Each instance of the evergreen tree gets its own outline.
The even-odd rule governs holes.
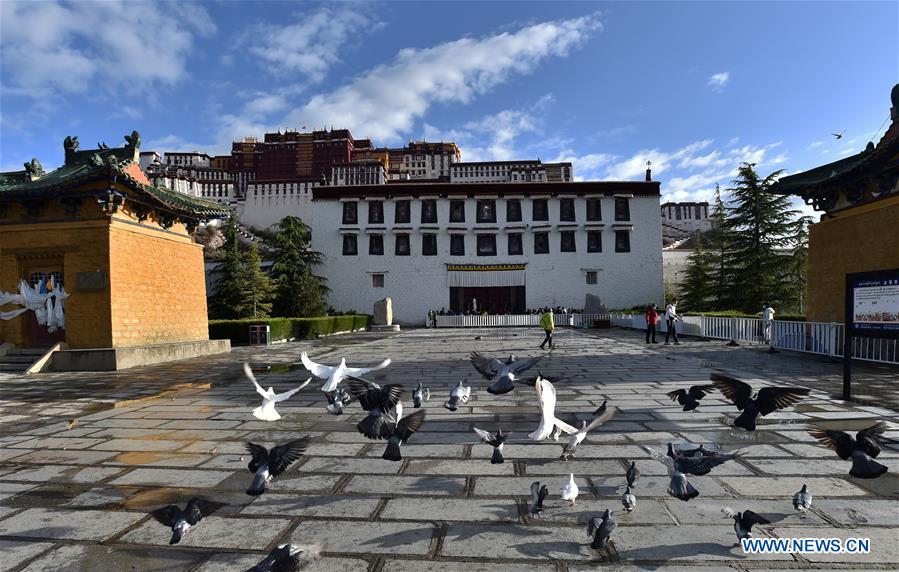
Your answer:
[[[684,278],[679,289],[679,299],[684,309],[691,311],[706,311],[713,307],[716,295],[714,278],[715,270],[715,258],[712,252],[704,249],[700,243],[696,247],[687,260],[687,265]]]
[[[763,179],[753,170],[754,164],[742,163],[730,189],[733,199],[725,225],[728,236],[724,267],[731,279],[727,298],[730,308],[752,313],[758,312],[764,302],[784,306],[790,299],[789,264],[779,252],[788,247],[796,234],[796,216],[798,212],[790,209],[789,197],[772,194],[769,189],[783,171],[775,171]]]
[[[317,276],[313,273],[313,267],[320,265],[323,261],[323,255],[311,249],[311,233],[309,227],[298,218],[290,216],[282,219],[278,225],[278,232],[270,238],[274,252],[274,263],[272,267],[272,277],[276,284],[275,315],[290,317],[305,317],[321,315],[325,312],[324,297],[328,290],[324,283],[324,278]]]
[[[218,278],[215,294],[210,298],[209,307],[209,313],[212,318],[221,319],[233,319],[238,317],[245,285],[245,268],[243,258],[239,249],[236,231],[236,221],[232,216],[228,220],[223,233],[224,237],[223,254],[220,265],[213,272]]]
[[[716,183],[714,207],[710,217],[712,228],[706,235],[708,246],[707,256],[711,269],[711,275],[712,285],[709,294],[708,310],[726,310],[728,305],[728,292],[730,288],[731,280],[727,264],[727,254],[729,239],[729,233],[727,225],[727,208],[721,197],[720,188]]]
[[[253,242],[245,257],[244,264],[243,288],[241,294],[241,298],[237,308],[238,318],[259,318],[270,317],[275,288],[272,281],[262,268],[262,260],[257,243]]]
[[[807,297],[807,280],[808,246],[809,226],[813,221],[812,217],[804,216],[797,221],[795,234],[792,241],[792,249],[789,262],[789,282],[791,286],[790,308],[795,310],[800,314],[804,314]]]

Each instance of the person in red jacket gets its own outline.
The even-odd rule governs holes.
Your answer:
[[[656,325],[659,319],[659,316],[656,304],[652,304],[647,307],[645,317],[647,326],[646,339],[646,343],[657,343],[656,338]],[[651,342],[649,341],[651,336]]]

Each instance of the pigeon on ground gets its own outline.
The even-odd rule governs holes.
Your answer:
[[[267,485],[272,479],[278,476],[303,455],[309,443],[308,438],[301,438],[284,444],[276,446],[269,450],[262,446],[251,442],[246,442],[245,446],[252,456],[247,468],[255,475],[251,485],[246,492],[252,496],[258,496],[264,493]]]
[[[607,508],[601,517],[595,517],[589,520],[587,532],[589,536],[593,536],[593,540],[591,543],[591,548],[596,549],[600,549],[605,547],[613,530],[618,526],[610,510]]]
[[[599,415],[594,417],[589,423],[585,420],[582,421],[581,428],[571,435],[570,441],[566,445],[560,458],[566,460],[573,456],[578,446],[583,442],[586,437],[588,432],[598,427],[613,417],[616,411],[613,409],[611,410],[605,410]]]
[[[594,411],[593,416],[595,417],[600,415],[604,413],[607,409],[607,400],[604,400],[602,404]]]
[[[881,421],[873,425],[857,432],[854,440],[847,432],[828,429],[814,425],[809,425],[807,429],[808,433],[822,444],[835,451],[842,460],[852,460],[852,465],[849,474],[858,478],[869,479],[877,478],[888,471],[887,467],[873,460],[880,454],[883,433],[887,427],[885,422]]]
[[[67,429],[69,430],[73,429],[77,427],[79,423],[78,419],[74,418],[71,418],[67,423]]]
[[[633,487],[640,473],[636,466],[636,462],[632,462],[626,472],[626,479],[628,487]]]
[[[472,387],[463,385],[463,381],[459,381],[457,385],[450,387],[450,396],[449,401],[445,402],[444,407],[449,410],[454,412],[457,410],[460,403],[467,404],[469,400]]]
[[[366,375],[367,373],[385,368],[391,363],[390,358],[386,359],[379,364],[370,368],[351,368],[347,367],[345,358],[341,358],[340,363],[336,366],[328,366],[316,363],[310,360],[305,351],[301,353],[301,360],[303,364],[314,376],[325,380],[320,391],[330,392],[336,390],[339,384],[343,379],[351,377],[360,377]]]
[[[503,450],[504,443],[511,433],[503,434],[501,428],[495,435],[474,426],[474,430],[483,441],[483,442],[492,446],[493,448],[493,452],[491,460],[491,464],[500,464],[504,463]]]
[[[349,388],[351,393],[359,402],[362,408],[368,412],[367,416],[357,424],[357,430],[363,435],[370,439],[386,439],[390,437],[402,415],[402,405],[400,401],[402,390],[402,386],[398,384],[389,384],[382,387],[375,383],[359,378],[352,377],[349,381]]]
[[[625,491],[622,497],[621,501],[625,511],[629,512],[633,511],[636,506],[636,497],[632,494],[630,486],[628,486]]]
[[[569,501],[571,507],[575,506],[577,497],[579,494],[579,489],[575,481],[573,473],[571,473],[569,480],[562,488],[562,492],[561,499]]]
[[[794,509],[800,512],[805,512],[812,506],[812,495],[808,492],[806,484],[803,484],[801,489],[793,495],[793,503]]]
[[[197,525],[203,518],[212,514],[227,505],[219,502],[210,501],[200,498],[193,498],[188,501],[184,510],[174,504],[155,510],[151,514],[157,521],[171,528],[172,534],[169,545],[180,543],[183,535],[187,533],[191,527]]]
[[[501,395],[514,390],[514,382],[518,376],[535,365],[540,361],[540,357],[519,360],[513,354],[504,362],[494,358],[488,358],[475,351],[470,354],[470,360],[475,369],[489,381],[494,381],[487,389],[488,394]]]
[[[532,483],[530,488],[531,492],[531,499],[529,506],[528,513],[532,515],[536,515],[541,513],[544,510],[543,503],[548,493],[548,489],[545,485],[541,486],[539,480]]]
[[[319,558],[321,553],[322,548],[320,544],[316,544],[304,548],[291,544],[283,544],[272,550],[263,560],[246,572],[295,572],[301,570],[307,566],[310,562]]]
[[[282,418],[275,408],[275,404],[288,399],[311,382],[311,377],[298,387],[289,391],[280,394],[276,394],[271,386],[266,391],[259,385],[248,363],[244,363],[244,372],[246,376],[254,385],[258,394],[262,396],[263,400],[263,404],[252,411],[253,414],[257,419],[267,421],[276,421]]]
[[[734,528],[738,541],[743,539],[752,537],[751,528],[757,524],[770,524],[769,520],[750,510],[740,512],[736,512],[728,506],[721,510],[726,516],[734,520]]]
[[[352,400],[352,396],[346,392],[343,388],[338,387],[334,392],[323,392],[328,400],[328,404],[325,409],[331,414],[336,415],[340,415],[344,413],[344,409]]]
[[[555,417],[556,392],[552,383],[538,374],[535,383],[535,387],[541,412],[541,419],[537,429],[528,435],[529,438],[536,441],[542,441],[549,437],[555,427],[557,427],[569,434],[577,433],[577,429]]]
[[[714,390],[714,385],[695,385],[690,387],[689,390],[681,389],[669,392],[666,395],[681,405],[683,405],[683,411],[690,411],[697,408],[701,399],[708,393]]]
[[[412,396],[414,408],[421,408],[423,401],[428,401],[430,398],[430,392],[429,388],[423,388],[420,380],[417,387],[413,392]]]
[[[785,387],[766,387],[760,390],[754,399],[752,387],[748,384],[720,373],[711,373],[714,388],[718,390],[742,412],[734,421],[734,425],[750,431],[755,430],[758,415],[765,416],[778,409],[783,409],[794,404],[809,393],[810,389]]]
[[[406,442],[414,433],[420,430],[425,417],[425,411],[421,410],[413,413],[407,417],[400,419],[395,425],[389,437],[387,446],[382,456],[383,459],[393,461],[402,461],[400,449],[401,444]]]

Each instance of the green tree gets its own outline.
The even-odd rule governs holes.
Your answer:
[[[803,216],[797,221],[796,232],[792,240],[791,251],[788,262],[789,268],[788,273],[789,283],[791,287],[790,309],[795,309],[797,313],[804,314],[807,297],[807,275],[808,253],[809,226],[813,221],[813,217]]]
[[[712,285],[709,294],[707,310],[723,310],[728,309],[728,294],[732,281],[728,266],[727,254],[729,242],[729,232],[727,224],[727,208],[721,197],[720,188],[716,183],[714,208],[710,217],[712,228],[704,237],[708,245],[707,256],[712,269]]]
[[[279,222],[277,232],[270,235],[270,245],[274,251],[274,263],[272,267],[272,277],[276,284],[275,315],[291,317],[306,317],[322,315],[325,310],[324,298],[328,290],[324,283],[325,279],[314,274],[313,268],[323,263],[323,255],[311,249],[311,233],[309,228],[300,218],[289,216]]]
[[[706,311],[712,309],[716,300],[715,284],[714,280],[715,272],[715,257],[713,252],[704,249],[699,242],[696,247],[688,258],[684,278],[679,289],[679,298],[684,309],[691,311]]]
[[[788,197],[771,193],[770,188],[783,171],[779,169],[762,179],[754,170],[754,164],[742,163],[729,191],[733,197],[724,228],[728,234],[724,266],[729,275],[728,294],[725,299],[731,309],[754,313],[758,311],[763,303],[785,306],[790,299],[790,285],[787,279],[789,266],[780,252],[788,247],[796,234],[796,211],[791,209]]]
[[[212,272],[218,279],[215,294],[209,299],[209,313],[212,318],[221,319],[232,319],[238,317],[245,287],[246,279],[244,261],[239,248],[236,231],[236,220],[231,216],[224,229],[224,244],[222,248],[223,253],[220,265]]]
[[[240,302],[237,308],[238,318],[256,318],[269,317],[272,309],[272,300],[274,296],[275,288],[272,281],[262,268],[262,260],[257,242],[253,242],[243,261],[244,275]]]

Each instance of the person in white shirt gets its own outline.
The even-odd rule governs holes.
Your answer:
[[[677,299],[673,299],[667,306],[666,311],[666,335],[665,344],[669,346],[669,337],[673,336],[674,344],[679,345],[676,328],[676,323],[680,318],[676,312]]]
[[[774,317],[775,311],[767,301],[763,308],[762,314],[764,333],[764,342],[769,345],[771,341],[771,330]]]

